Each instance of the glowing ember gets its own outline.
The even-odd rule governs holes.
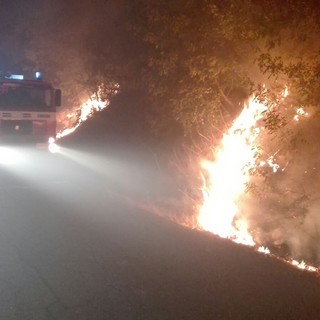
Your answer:
[[[267,161],[267,163],[272,169],[273,173],[277,172],[280,168],[280,166],[276,163],[274,161],[274,157],[272,156],[270,156]]]
[[[109,101],[103,101],[101,97],[101,88],[99,88],[98,92],[90,96],[88,100],[81,105],[77,113],[80,111],[80,114],[76,123],[73,127],[69,128],[67,128],[58,133],[56,137],[58,139],[70,134],[76,130],[80,125],[94,114],[94,112],[100,111],[104,109],[109,105]],[[70,119],[76,116],[74,115],[76,114],[71,114],[69,113],[66,117]]]
[[[253,246],[255,244],[248,230],[247,222],[240,220],[237,216],[238,210],[237,203],[245,190],[245,186],[249,181],[249,170],[255,166],[255,158],[257,150],[254,147],[260,131],[256,126],[257,121],[263,117],[262,113],[267,107],[252,98],[228,131],[223,137],[220,147],[216,151],[215,162],[203,162],[202,166],[208,173],[208,184],[204,191],[204,203],[200,211],[198,222],[203,229],[209,231],[222,237],[232,239],[236,242]]]
[[[298,122],[299,121],[301,117],[307,117],[309,114],[301,107],[296,110],[296,114],[293,118],[294,120]]]
[[[294,266],[300,269],[309,271],[313,272],[317,272],[318,270],[318,268],[311,266],[308,265],[303,261],[300,262],[296,260],[292,260],[291,263]]]
[[[270,254],[270,250],[267,248],[263,246],[261,246],[258,248],[258,252],[260,252],[266,254]]]

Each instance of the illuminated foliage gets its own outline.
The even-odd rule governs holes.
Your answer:
[[[182,1],[113,0],[109,1],[95,0],[89,3],[85,1],[21,1],[9,2],[1,13],[0,25],[2,30],[1,45],[9,50],[0,52],[3,57],[10,52],[15,59],[15,66],[22,66],[29,70],[41,69],[57,86],[62,87],[67,103],[75,104],[91,95],[101,82],[105,85],[119,83],[122,90],[148,90],[146,112],[155,130],[166,131],[173,127],[181,127],[186,134],[199,133],[207,134],[213,128],[225,129],[240,111],[243,102],[253,91],[261,93],[261,85],[266,84],[271,102],[275,88],[282,90],[285,84],[290,89],[290,95],[297,105],[316,105],[320,97],[318,86],[320,63],[319,55],[320,45],[318,38],[320,15],[317,1],[298,2],[293,0],[275,1],[234,0]],[[278,125],[273,113],[266,113],[270,118],[267,123],[273,123],[272,128],[280,128],[285,121]]]
[[[191,1],[135,1],[133,6],[135,9],[133,17],[134,30],[149,46],[146,55],[148,68],[144,68],[143,75],[150,91],[158,124],[162,117],[167,122],[169,117],[182,125],[186,132],[192,132],[196,129],[208,127],[209,123],[222,127],[226,121],[230,122],[240,110],[239,103],[253,91],[257,91],[262,84],[266,85],[273,96],[275,87],[283,89],[286,84],[290,89],[290,94],[297,104],[314,105],[320,100],[317,85],[319,74],[319,10],[316,2],[298,3],[292,0],[280,1],[254,1],[250,0],[210,1]],[[267,122],[275,122],[276,118],[271,119]],[[273,112],[267,116],[274,116]]]

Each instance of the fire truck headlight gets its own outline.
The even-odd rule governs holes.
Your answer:
[[[5,165],[11,165],[16,163],[20,161],[18,160],[21,160],[21,154],[16,150],[4,147],[0,147],[0,164]]]
[[[54,143],[49,143],[49,144],[48,148],[51,153],[55,153],[59,152],[60,147],[56,144],[53,142]]]
[[[55,141],[56,140],[52,137],[51,136],[48,140],[49,144],[53,144]]]

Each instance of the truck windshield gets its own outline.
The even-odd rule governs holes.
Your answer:
[[[42,110],[47,109],[51,107],[51,90],[49,89],[39,87],[19,86],[8,86],[2,85],[0,88],[0,110]]]

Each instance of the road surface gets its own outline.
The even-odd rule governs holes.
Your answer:
[[[320,287],[318,278],[304,273],[263,255],[206,234],[186,229],[143,211],[134,205],[136,199],[142,199],[146,191],[147,171],[126,159],[116,159],[106,154],[98,156],[84,151],[69,149],[53,157],[31,155],[21,163],[11,166],[2,166],[0,170],[0,199],[1,203],[0,220],[0,320],[38,320],[57,319],[61,320],[150,319],[160,320],[225,319],[319,319],[320,309]]]

